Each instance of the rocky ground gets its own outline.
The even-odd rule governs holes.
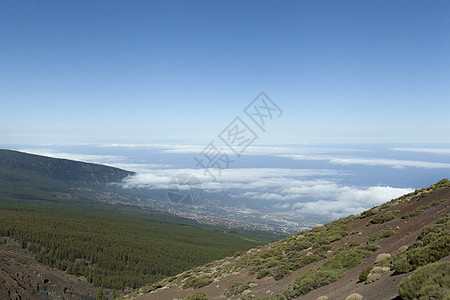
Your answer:
[[[9,238],[0,238],[0,299],[94,299],[98,289],[87,283],[84,278],[69,275],[56,269],[45,266],[35,261],[34,256],[26,250],[21,248],[19,243]]]

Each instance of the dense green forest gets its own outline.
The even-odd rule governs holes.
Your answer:
[[[76,275],[81,275],[96,286],[120,289],[127,287],[135,288],[161,279],[166,276],[170,276],[195,266],[204,264],[210,261],[232,255],[237,251],[251,248],[268,241],[266,240],[252,241],[242,232],[233,233],[205,228],[188,223],[184,224],[143,214],[137,216],[128,212],[106,212],[100,209],[76,209],[72,207],[60,207],[20,205],[0,202],[0,236],[10,236],[22,242],[22,246],[27,248],[35,254],[38,261]]]

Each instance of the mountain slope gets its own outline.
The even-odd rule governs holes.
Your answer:
[[[21,174],[24,176],[38,175],[52,179],[57,180],[91,183],[102,183],[119,182],[124,178],[134,173],[127,171],[112,167],[95,164],[62,159],[53,158],[25,153],[16,151],[0,149],[0,170],[9,172],[11,176],[18,176]]]
[[[429,187],[401,197],[357,215],[347,217],[308,231],[304,231],[268,245],[250,250],[243,254],[210,263],[204,266],[164,280],[160,283],[145,287],[129,296],[139,299],[175,299],[185,298],[196,293],[204,293],[208,299],[220,299],[224,298],[237,299],[316,299],[322,296],[332,299],[344,299],[351,294],[358,293],[366,299],[391,299],[397,297],[400,281],[422,265],[427,265],[435,261],[448,261],[450,246],[450,223],[448,215],[450,208],[450,184],[448,180],[443,180]],[[199,294],[191,299],[207,299]],[[448,289],[443,293],[450,293]]]

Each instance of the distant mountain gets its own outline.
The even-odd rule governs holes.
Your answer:
[[[0,170],[14,172],[16,175],[22,173],[25,175],[36,174],[56,180],[90,183],[104,183],[119,182],[124,178],[135,173],[112,167],[63,159],[53,158],[31,154],[16,151],[0,149]]]
[[[144,287],[125,297],[136,299],[272,299],[276,300],[299,299],[325,300],[332,299],[450,299],[450,182],[446,178],[433,185],[403,196],[357,215],[352,215],[313,229],[294,234],[285,239],[257,248],[190,270],[157,283]]]

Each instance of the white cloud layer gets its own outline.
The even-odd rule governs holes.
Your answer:
[[[124,182],[124,187],[145,187],[159,189],[166,189],[169,182],[177,173],[190,173],[195,175],[200,181],[204,190],[212,192],[219,191],[232,191],[235,198],[244,198],[272,202],[274,208],[292,209],[304,215],[310,214],[328,216],[334,218],[358,213],[373,206],[380,204],[414,190],[409,188],[397,188],[386,186],[358,187],[339,184],[327,178],[342,175],[333,170],[320,170],[264,168],[244,168],[240,169],[231,169],[223,170],[217,181],[213,181],[210,176],[201,170],[193,169],[176,169],[154,170],[150,172],[137,174],[127,178]]]
[[[413,152],[422,153],[441,154],[450,154],[450,149],[440,148],[392,148],[390,149],[394,151]]]
[[[333,156],[321,155],[280,155],[280,157],[286,157],[291,158],[297,160],[308,160],[327,161],[332,164],[341,165],[354,165],[377,166],[386,166],[398,169],[409,167],[422,168],[429,169],[433,168],[442,169],[450,169],[450,163],[432,162],[427,161],[405,160],[392,159],[378,158],[367,158],[353,157],[353,158]]]

